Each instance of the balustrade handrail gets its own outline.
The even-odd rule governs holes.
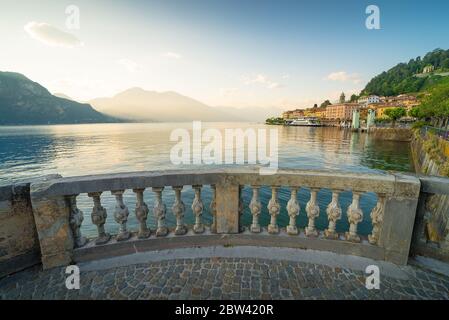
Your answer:
[[[140,239],[150,247],[157,243],[160,247],[178,245],[185,246],[192,235],[197,235],[194,245],[208,245],[230,241],[236,244],[249,244],[301,247],[355,254],[402,264],[407,261],[420,187],[420,181],[415,177],[399,173],[357,173],[340,171],[320,170],[281,169],[272,175],[259,175],[259,167],[239,167],[205,170],[176,170],[124,173],[63,178],[57,178],[31,184],[31,199],[40,242],[44,266],[58,265],[74,259],[74,252],[103,252],[105,247],[123,252],[126,244]],[[91,217],[98,230],[98,237],[88,245],[80,230],[83,220],[83,213],[78,209],[76,197],[83,193],[92,198],[93,206]],[[360,207],[361,195],[366,192],[375,192],[378,197],[377,204],[370,214],[372,223],[372,230],[367,238],[359,234],[357,226],[366,218]],[[113,216],[119,227],[118,235],[111,236],[105,229],[106,209],[101,206],[101,194],[108,190],[115,198],[116,204]],[[124,191],[132,189],[136,196],[136,207],[134,213],[140,225],[137,233],[128,230],[127,223],[130,212],[123,198]],[[286,207],[290,221],[286,229],[279,228],[277,220],[282,208],[278,198],[279,187],[290,187],[291,195]],[[185,205],[182,199],[183,186],[191,186],[195,194],[191,207],[195,222],[192,229],[184,223]],[[211,185],[213,192],[210,208],[214,223],[209,227],[204,225],[202,214],[206,205],[202,200],[201,191],[204,185]],[[268,225],[261,226],[259,217],[266,213],[259,198],[259,189],[263,186],[271,188],[271,196],[267,208],[270,221]],[[329,189],[332,193],[332,199],[325,211],[320,213],[316,195],[320,189]],[[352,201],[344,216],[339,201],[339,194],[344,191],[352,191]],[[244,233],[241,223],[244,205],[249,207],[252,217],[251,226]],[[296,221],[301,205],[305,208],[308,223],[304,229],[299,230]],[[327,216],[329,222],[326,230],[318,230],[315,221],[321,214]],[[299,203],[297,196],[299,188],[309,189],[310,197],[307,203]],[[175,192],[175,201],[172,208],[167,209],[162,195],[168,192]],[[345,233],[336,232],[337,221],[346,217],[349,227]],[[164,224],[167,213],[176,217],[176,228],[172,231]],[[150,230],[145,222],[151,209],[156,219],[156,230]],[[241,190],[245,186],[253,189],[250,203],[244,203]],[[151,208],[144,201],[143,193],[146,189],[154,193],[155,197]],[[128,246],[134,249],[142,245],[142,241]],[[291,236],[273,238],[277,234]],[[158,241],[165,237],[171,241]]]

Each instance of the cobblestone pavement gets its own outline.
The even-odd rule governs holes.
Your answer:
[[[381,276],[381,290],[366,290],[365,285],[365,276],[364,272],[306,263],[247,258],[198,258],[173,260],[114,268],[108,270],[81,272],[81,290],[68,290],[65,286],[66,275],[63,268],[43,271],[36,267],[0,280],[0,299],[449,299],[449,278],[415,268],[416,277],[408,280],[399,280]]]

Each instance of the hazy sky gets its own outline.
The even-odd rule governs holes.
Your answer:
[[[402,61],[406,61],[436,48],[449,49],[449,1],[348,0],[310,1],[215,0],[113,1],[0,0],[0,70],[20,72],[45,86],[52,92],[61,92],[79,100],[112,95],[128,88],[138,86],[148,90],[163,91],[175,91],[214,106],[277,106],[286,108],[309,106],[326,98],[336,99],[342,90],[348,94],[360,91],[370,78]],[[369,30],[365,27],[366,7],[375,3],[380,9],[381,30]],[[66,7],[76,5],[80,11],[80,29],[68,29],[66,25]]]

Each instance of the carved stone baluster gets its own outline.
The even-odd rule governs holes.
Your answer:
[[[339,203],[339,196],[340,190],[333,190],[332,196],[332,200],[328,206],[326,210],[329,222],[328,227],[325,231],[324,233],[326,238],[331,239],[338,239],[339,235],[336,231],[336,225],[337,221],[341,219],[342,214],[342,210]]]
[[[353,199],[352,203],[348,208],[347,214],[348,218],[348,222],[350,223],[349,232],[346,232],[346,238],[348,241],[355,242],[360,242],[361,240],[359,236],[357,234],[357,226],[363,219],[363,213],[361,209],[360,208],[360,193],[358,192],[353,192]]]
[[[255,233],[259,233],[261,232],[261,228],[259,222],[259,218],[261,211],[261,203],[259,200],[259,192],[260,186],[253,185],[252,188],[253,193],[251,201],[249,206],[252,216],[252,223],[250,229],[251,232]]]
[[[210,211],[213,219],[211,227],[211,231],[212,233],[216,233],[217,231],[217,225],[216,227],[217,222],[217,218],[216,199],[216,187],[215,185],[211,185],[212,193],[212,200],[210,204]]]
[[[201,191],[202,185],[193,185],[192,187],[195,191],[195,196],[192,205],[192,210],[195,216],[195,222],[194,227],[193,229],[195,233],[203,233],[205,229],[201,219],[202,217],[203,207],[203,203],[201,199]]]
[[[172,207],[172,211],[176,218],[176,225],[175,234],[178,235],[183,235],[187,233],[187,228],[184,224],[183,221],[185,210],[185,206],[181,198],[181,192],[183,188],[183,186],[174,186],[173,189],[175,192],[175,199],[174,203]]]
[[[317,203],[317,192],[320,190],[317,188],[311,188],[311,192],[310,190],[311,195],[310,199],[306,206],[306,210],[308,219],[308,225],[305,229],[305,232],[306,236],[312,237],[316,237],[318,236],[318,232],[316,229],[315,224],[315,220],[319,215],[320,209]]]
[[[90,193],[87,195],[93,199],[94,205],[91,215],[92,223],[97,226],[98,233],[98,237],[95,241],[95,245],[101,245],[106,243],[110,240],[111,236],[107,233],[105,231],[104,225],[106,221],[107,217],[107,211],[101,204],[101,196],[102,192],[96,192],[94,193]]]
[[[119,229],[119,233],[117,236],[117,241],[123,241],[128,239],[131,237],[131,233],[127,230],[127,226],[126,225],[129,214],[128,208],[126,206],[123,201],[123,196],[124,190],[117,190],[115,191],[111,191],[111,194],[115,196],[116,200],[116,204],[114,212],[114,217],[116,222],[120,225]]]
[[[296,218],[299,214],[300,208],[297,198],[298,187],[292,187],[291,190],[291,197],[287,204],[287,209],[289,217],[289,224],[287,227],[287,233],[290,235],[296,235],[299,233],[296,224]]]
[[[156,195],[153,211],[154,215],[157,220],[157,225],[156,236],[159,237],[166,236],[168,233],[168,229],[165,225],[166,210],[166,206],[163,202],[162,197],[162,192],[164,189],[164,187],[153,187],[152,190]]]
[[[71,195],[66,197],[70,208],[69,223],[74,237],[75,247],[82,247],[89,241],[84,237],[82,236],[80,228],[84,219],[83,212],[77,208],[76,197],[79,195]]]
[[[370,243],[374,245],[378,243],[380,235],[382,228],[384,211],[385,205],[385,201],[386,197],[385,194],[378,194],[378,200],[376,205],[373,209],[370,215],[372,223],[372,234],[368,236],[368,239]]]
[[[241,221],[244,211],[244,202],[242,198],[242,194],[243,186],[239,185],[239,205],[238,209],[239,217],[239,230],[240,232],[244,232],[245,231],[245,227],[242,225],[242,221]]]
[[[268,226],[268,232],[271,234],[275,234],[279,233],[279,228],[277,224],[277,216],[279,215],[280,211],[280,206],[277,198],[277,194],[279,187],[272,187],[272,196],[269,202],[267,207],[270,215],[271,215],[270,223]]]
[[[145,189],[135,189],[132,191],[136,193],[136,204],[135,213],[136,217],[140,224],[140,226],[138,234],[138,238],[140,239],[144,239],[149,237],[151,233],[147,226],[147,219],[149,211],[149,209],[146,203],[144,202],[143,193]]]

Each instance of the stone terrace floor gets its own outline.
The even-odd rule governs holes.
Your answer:
[[[382,277],[380,290],[367,290],[364,285],[366,275],[361,271],[304,262],[261,259],[257,258],[209,258],[178,259],[115,267],[101,270],[81,271],[81,290],[67,290],[65,286],[66,275],[63,268],[42,271],[38,266],[0,280],[0,299],[449,299],[449,278],[414,267],[414,279],[400,280],[396,278]]]

